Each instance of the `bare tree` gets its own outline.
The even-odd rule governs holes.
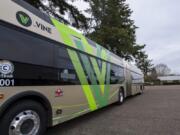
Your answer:
[[[159,64],[155,66],[156,72],[158,76],[165,76],[170,74],[171,70],[167,65],[163,64]]]

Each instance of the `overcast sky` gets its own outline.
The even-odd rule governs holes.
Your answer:
[[[151,1],[143,0],[127,0],[127,1],[130,5],[130,7],[133,11],[132,17],[135,21],[136,26],[140,27],[137,31],[137,43],[143,44],[147,45],[146,49],[145,49],[151,59],[153,59],[153,63],[156,64],[163,63],[168,65],[174,73],[180,73],[180,0],[149,0]],[[81,9],[85,9],[89,6],[81,1],[75,4],[77,6]]]
[[[140,27],[137,31],[137,42],[143,44],[143,43],[147,44],[146,50],[149,55],[149,57],[153,59],[154,64],[163,63],[167,64],[173,71],[173,72],[177,72],[180,73],[180,15],[180,1],[178,0],[152,0],[148,1],[144,0],[128,0],[128,4],[129,3],[131,8],[134,12],[132,16],[137,26]]]

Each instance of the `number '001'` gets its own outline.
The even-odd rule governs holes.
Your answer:
[[[0,85],[1,87],[6,86],[14,86],[14,80],[6,79],[0,79]]]

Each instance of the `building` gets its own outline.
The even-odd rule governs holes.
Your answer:
[[[177,76],[161,76],[157,78],[159,79],[161,84],[180,84],[180,75],[175,75]]]

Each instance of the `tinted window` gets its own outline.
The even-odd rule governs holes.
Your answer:
[[[15,63],[13,62],[15,69],[14,74],[15,86],[32,86],[37,85],[35,86],[48,85],[58,85],[62,84],[58,79],[58,70],[54,68],[50,68],[42,66],[30,65],[32,64]]]
[[[116,84],[121,83],[124,79],[124,72],[123,68],[115,65],[111,65],[111,84]]]
[[[74,71],[74,70],[59,68],[60,69],[55,68],[51,68],[42,66],[30,65],[31,64],[15,63],[13,61],[14,67],[15,65],[14,77],[13,77],[15,81],[15,86],[32,86],[53,85],[69,85],[80,84],[76,75]]]
[[[67,48],[66,48],[62,46],[56,46],[55,63],[55,64],[58,69],[58,79],[62,81],[64,83],[75,84],[79,84],[79,80],[76,74],[76,72],[74,68],[73,64],[68,54]]]
[[[132,76],[133,83],[139,83],[143,81],[143,75],[137,74],[139,73],[131,72],[131,76]]]
[[[143,78],[143,76],[137,73],[133,72],[131,72],[132,78],[132,80],[138,80]]]
[[[25,63],[40,65],[47,66],[54,66],[53,56],[54,52],[54,48],[53,44],[49,42],[42,39],[38,38],[34,36],[29,35],[25,33],[20,32],[1,26],[0,27],[0,42],[1,40],[0,49],[0,59],[3,59],[15,61]]]

